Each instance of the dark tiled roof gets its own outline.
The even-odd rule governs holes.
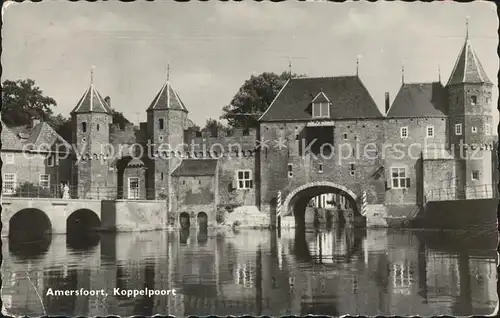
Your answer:
[[[482,66],[470,43],[467,38],[455,64],[455,65],[450,77],[448,84],[449,85],[464,83],[491,83]]]
[[[70,113],[87,113],[92,112],[107,113],[111,114],[113,113],[110,107],[95,88],[92,84],[86,91],[81,98],[76,106]]]
[[[63,139],[50,125],[44,122],[42,122],[33,127],[23,126],[8,127],[3,124],[2,131],[2,148],[7,149],[22,151],[26,145],[32,145],[34,149],[40,149],[39,147],[43,145],[50,147],[55,147],[55,145],[61,145],[65,147],[57,150],[63,151],[65,149],[72,150],[72,146]]]
[[[172,85],[167,81],[162,87],[152,102],[148,109],[149,110],[162,110],[171,109],[182,110],[188,112],[188,111],[184,104],[178,95],[172,87]]]
[[[443,117],[447,115],[446,104],[446,93],[444,88],[441,83],[437,82],[433,83],[413,83],[403,84],[399,91],[390,108],[387,115],[388,118],[421,117]]]
[[[311,101],[314,103],[329,103],[330,101],[325,95],[323,92],[321,92]]]
[[[217,159],[187,159],[183,160],[180,166],[176,168],[172,174],[172,176],[176,177],[185,176],[212,176],[216,174],[217,164]]]
[[[277,96],[270,106],[259,120],[264,121],[299,120],[312,120],[311,107],[311,101],[322,91],[330,103],[330,118],[335,119],[362,118],[381,118],[383,117],[373,99],[361,81],[358,76],[347,76],[345,77],[303,78],[295,78],[288,81]]]

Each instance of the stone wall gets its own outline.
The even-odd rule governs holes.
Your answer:
[[[456,164],[455,160],[443,159],[434,159],[432,160],[423,160],[423,188],[425,192],[424,195],[429,199],[435,195],[441,195],[441,193],[437,193],[441,188],[442,195],[450,196],[450,199],[454,199],[454,193],[445,192],[445,190],[452,188],[456,186],[456,179],[455,168]]]

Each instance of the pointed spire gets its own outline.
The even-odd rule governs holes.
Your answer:
[[[402,84],[404,84],[404,65],[403,63],[401,70],[402,75],[401,76],[402,80]]]
[[[289,75],[291,79],[292,76],[292,64],[290,56],[289,59],[289,66],[288,64],[289,70]]]
[[[170,78],[170,63],[167,64],[166,77],[166,81],[169,82]]]
[[[90,83],[92,85],[94,85],[94,78],[95,66],[91,66],[91,72],[90,76],[91,74]]]
[[[356,76],[360,75],[359,74],[359,54],[356,58]]]
[[[469,34],[468,30],[469,22],[468,24],[469,18],[469,16],[467,16],[466,19],[466,40],[468,40]]]
[[[440,84],[441,82],[441,75],[440,70],[440,66],[438,63],[438,80]]]

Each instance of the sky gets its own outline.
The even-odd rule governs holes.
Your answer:
[[[297,2],[269,3],[249,1],[235,3],[214,1],[181,3],[168,1],[121,3],[112,1],[92,2],[53,1],[13,3],[2,10],[3,24],[2,81],[32,78],[43,92],[57,101],[57,112],[68,115],[90,84],[90,68],[95,66],[95,84],[101,95],[111,97],[111,106],[135,123],[146,120],[146,110],[165,81],[167,65],[170,64],[170,81],[190,112],[190,119],[202,126],[208,118],[219,118],[222,107],[229,103],[240,87],[250,76],[262,73],[287,71],[290,59],[293,72],[313,77],[355,75],[356,59],[359,55],[359,76],[382,111],[384,104],[384,93],[389,92],[393,101],[401,85],[403,64],[405,82],[422,82],[437,81],[439,67],[443,84],[447,82],[465,38],[465,20],[469,17],[469,38],[489,78],[495,85],[493,96],[494,122],[498,123],[497,101],[498,41],[498,20],[494,3],[478,1],[462,4],[449,1],[428,3],[382,2],[349,2],[343,3]]]

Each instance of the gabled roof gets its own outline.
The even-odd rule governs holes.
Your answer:
[[[170,81],[166,81],[152,102],[147,111],[156,110],[169,110],[167,109],[176,110],[180,110],[188,112],[186,107],[176,92],[171,85]]]
[[[444,88],[441,83],[437,82],[432,83],[406,83],[402,85],[387,114],[387,118],[426,117],[445,117],[447,113],[446,105],[446,93]]]
[[[330,103],[330,101],[322,91],[321,92],[317,94],[311,102],[314,103]]]
[[[294,78],[289,80],[284,86],[264,114],[260,117],[259,121],[305,120],[312,120],[311,105],[316,96],[319,99],[323,97],[330,102],[330,118],[335,119],[366,118],[381,118],[383,117],[373,99],[361,81],[358,76],[347,76],[343,77],[303,78]]]
[[[216,175],[217,165],[217,159],[186,159],[173,171],[172,176],[176,177],[185,176],[212,176]]]
[[[113,112],[109,105],[106,102],[99,93],[93,84],[92,83],[88,89],[85,92],[74,109],[71,112],[71,114],[76,113],[88,113],[92,112],[113,114]]]
[[[2,141],[2,148],[5,149],[21,151],[24,150],[28,150],[28,144],[31,149],[41,149],[41,146],[47,146],[53,150],[63,151],[65,149],[72,151],[71,145],[62,138],[50,125],[45,122],[42,122],[33,127],[23,126],[8,127],[3,124],[1,137]],[[57,145],[62,146],[61,148],[55,147]]]
[[[456,62],[447,85],[450,85],[466,83],[491,83],[479,60],[470,43],[470,42],[467,36],[466,39],[458,58]]]

